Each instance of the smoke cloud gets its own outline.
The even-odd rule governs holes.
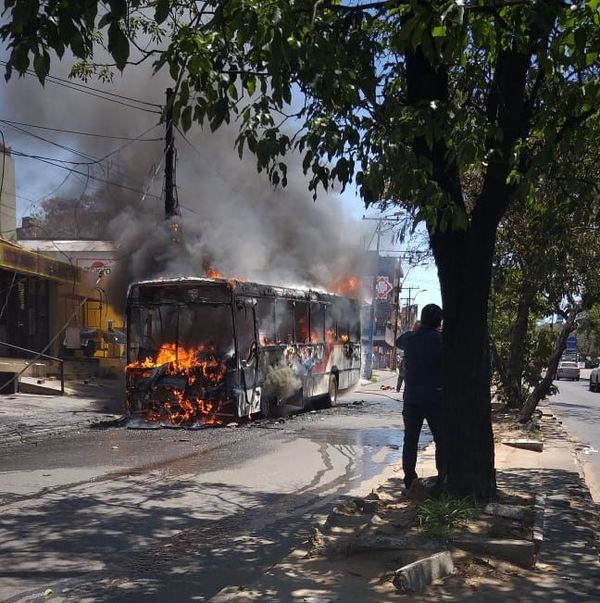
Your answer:
[[[127,207],[110,223],[109,230],[119,245],[119,254],[127,254],[127,261],[121,260],[112,279],[113,294],[121,295],[125,285],[136,280],[159,277],[188,276],[204,276],[207,265],[225,276],[275,284],[329,288],[336,281],[356,273],[360,257],[361,225],[348,217],[339,199],[329,194],[313,202],[302,177],[291,172],[286,189],[274,189],[266,177],[257,173],[253,157],[246,157],[241,162],[232,147],[233,135],[228,131],[216,135],[193,135],[192,142],[207,155],[202,159],[179,142],[178,180],[181,217],[174,221],[181,230],[173,231],[173,223],[166,223],[161,213],[147,212],[134,204]]]
[[[314,203],[296,157],[289,158],[288,187],[275,189],[264,174],[258,174],[254,156],[247,154],[240,160],[234,148],[235,129],[229,127],[212,134],[196,126],[187,136],[193,147],[177,135],[177,186],[181,215],[173,222],[165,221],[162,197],[163,176],[162,141],[132,142],[111,157],[110,165],[75,166],[84,175],[74,173],[56,194],[76,199],[83,193],[93,195],[106,217],[101,235],[115,241],[117,257],[108,288],[109,301],[119,307],[123,306],[127,286],[134,281],[163,277],[204,276],[207,265],[226,276],[273,284],[331,289],[332,284],[360,272],[362,223],[349,217],[348,211],[337,194],[321,194]],[[35,80],[26,79],[6,85],[2,94],[4,105],[10,108],[10,119],[62,128],[134,137],[158,123],[160,116],[110,103],[48,83],[43,91]],[[156,101],[168,84],[164,76],[152,77],[132,69],[132,76],[118,81],[108,89],[127,96]],[[22,159],[17,181],[35,182],[35,191],[48,193],[68,172]],[[40,134],[97,158],[126,143],[36,131]],[[52,148],[14,132],[14,148],[73,159],[68,152]],[[161,125],[144,136],[161,137],[164,130]],[[104,181],[121,184],[136,191],[108,185]],[[98,179],[84,177],[86,172]]]

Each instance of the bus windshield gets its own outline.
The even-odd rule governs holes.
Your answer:
[[[171,355],[209,354],[222,358],[231,358],[235,353],[231,307],[227,302],[222,290],[209,289],[205,291],[167,287],[159,287],[153,286],[151,291],[140,289],[129,309],[128,323],[129,329],[128,361],[158,365],[175,360]]]
[[[196,349],[200,352],[210,353],[222,358],[234,356],[234,345],[231,312],[230,306],[220,305],[214,306],[201,304],[193,306],[154,305],[147,307],[138,307],[130,313],[129,362],[151,360],[159,364],[161,352],[170,349]]]

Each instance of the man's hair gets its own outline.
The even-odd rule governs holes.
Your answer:
[[[443,316],[442,308],[435,304],[428,304],[423,307],[421,313],[421,321],[422,325],[433,328],[437,328],[441,325]]]

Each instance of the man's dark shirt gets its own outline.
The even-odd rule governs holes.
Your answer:
[[[432,327],[422,326],[417,332],[406,332],[397,339],[396,345],[404,351],[404,359],[406,372],[404,402],[410,404],[440,404],[442,397],[442,334]]]

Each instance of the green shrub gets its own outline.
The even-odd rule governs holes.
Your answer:
[[[428,535],[434,537],[447,537],[454,528],[462,526],[472,517],[475,506],[474,502],[470,498],[461,499],[444,494],[436,499],[429,499],[417,506],[415,510],[415,516],[422,531]]]

